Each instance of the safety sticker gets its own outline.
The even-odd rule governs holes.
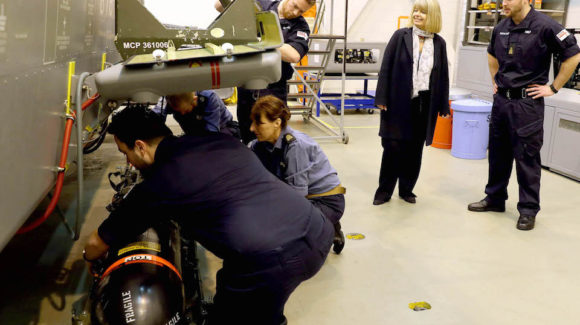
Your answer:
[[[297,36],[303,38],[304,40],[308,40],[308,35],[307,33],[302,31],[298,31],[297,34]]]
[[[121,292],[123,306],[124,310],[125,318],[126,325],[130,323],[135,322],[135,313],[133,307],[133,303],[131,297],[131,291]]]
[[[138,261],[143,260],[151,261],[153,260],[152,257],[154,255],[133,255],[124,259],[125,264],[126,263],[134,261]]]
[[[161,251],[161,247],[159,243],[151,242],[134,242],[136,243],[132,243],[118,251],[118,256],[120,256],[128,252],[136,250],[151,250],[159,252]]]
[[[562,41],[568,37],[570,35],[572,35],[565,29],[564,29],[558,33],[557,36],[560,41]]]
[[[101,276],[101,280],[105,278],[112,272],[124,266],[134,264],[151,264],[156,265],[162,267],[166,267],[173,271],[180,279],[183,279],[181,275],[174,265],[169,262],[162,257],[148,254],[143,254],[139,255],[132,255],[127,257],[123,259],[119,259],[109,266]]]
[[[181,320],[179,312],[175,314],[169,321],[164,324],[166,325],[176,325]]]
[[[415,311],[418,311],[427,310],[431,309],[431,305],[427,302],[415,302],[413,303],[409,303],[409,308]]]
[[[349,239],[354,240],[361,240],[365,239],[365,236],[363,234],[357,233],[349,233],[345,236]]]

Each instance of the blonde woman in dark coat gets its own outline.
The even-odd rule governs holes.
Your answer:
[[[445,117],[449,112],[448,96],[449,88],[448,65],[445,41],[437,34],[441,29],[441,12],[437,0],[416,0],[413,6],[409,26],[396,31],[390,40],[385,51],[376,91],[375,105],[381,109],[381,119],[379,135],[382,143],[383,153],[378,188],[375,194],[373,204],[379,205],[389,201],[398,179],[399,185],[398,195],[407,202],[416,203],[416,195],[412,193],[420,172],[423,146],[431,144],[438,113]]]

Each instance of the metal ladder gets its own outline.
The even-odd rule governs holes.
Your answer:
[[[344,129],[344,109],[340,109],[340,116],[338,122],[331,113],[327,105],[322,102],[319,93],[326,71],[327,67],[337,40],[343,40],[343,59],[341,101],[341,107],[344,107],[345,79],[345,65],[344,54],[346,51],[347,14],[345,15],[344,30],[344,35],[332,35],[332,26],[331,33],[327,35],[318,33],[326,7],[324,0],[318,1],[318,8],[312,32],[309,39],[309,49],[311,49],[314,40],[326,40],[326,46],[321,50],[309,50],[308,55],[315,55],[323,57],[319,65],[311,65],[312,60],[305,66],[293,66],[294,72],[294,77],[288,81],[288,85],[302,85],[304,90],[303,92],[288,93],[288,100],[296,100],[301,104],[289,106],[291,112],[299,112],[302,114],[304,121],[315,121],[315,125],[330,135],[324,136],[312,137],[315,139],[338,139],[347,144],[349,139]],[[318,103],[321,109],[325,110],[330,118],[334,126],[321,120],[312,113]],[[345,12],[348,12],[348,0],[345,0]],[[305,71],[305,77],[299,72]],[[331,12],[333,5],[333,0],[331,0]]]

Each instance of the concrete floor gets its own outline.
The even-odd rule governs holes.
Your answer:
[[[414,192],[418,195],[417,204],[411,205],[394,196],[391,201],[381,206],[371,205],[377,183],[382,149],[378,136],[379,115],[347,110],[344,120],[350,140],[348,146],[333,140],[322,142],[322,146],[347,189],[347,208],[342,222],[345,233],[363,233],[365,240],[348,240],[342,255],[330,254],[324,267],[314,278],[302,284],[290,298],[286,306],[286,315],[290,324],[308,325],[355,324],[577,324],[579,317],[575,311],[580,284],[577,275],[580,264],[580,183],[543,170],[541,194],[542,204],[535,231],[523,232],[516,229],[517,182],[514,177],[509,188],[510,199],[505,213],[473,213],[466,210],[467,203],[482,199],[487,176],[487,160],[460,160],[451,156],[449,150],[425,148],[422,172]],[[86,157],[85,183],[87,200],[80,241],[72,242],[56,214],[42,227],[26,235],[16,236],[0,254],[0,277],[3,281],[0,299],[0,324],[69,324],[72,306],[86,293],[90,280],[81,257],[82,246],[87,236],[107,215],[105,208],[113,193],[106,180],[106,174],[125,162],[109,137],[100,150]],[[210,293],[215,285],[213,276],[221,262],[210,254],[202,256],[205,289]],[[74,176],[70,176],[60,206],[70,221],[74,215]],[[297,116],[290,125],[313,136],[323,133]],[[411,310],[407,304],[420,301],[430,302],[432,309],[418,312]]]

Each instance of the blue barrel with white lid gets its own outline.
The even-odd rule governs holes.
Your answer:
[[[451,154],[455,157],[466,159],[482,159],[486,158],[489,136],[489,124],[492,106],[491,102],[486,101],[479,99],[465,99],[453,101],[450,105],[454,112]]]

